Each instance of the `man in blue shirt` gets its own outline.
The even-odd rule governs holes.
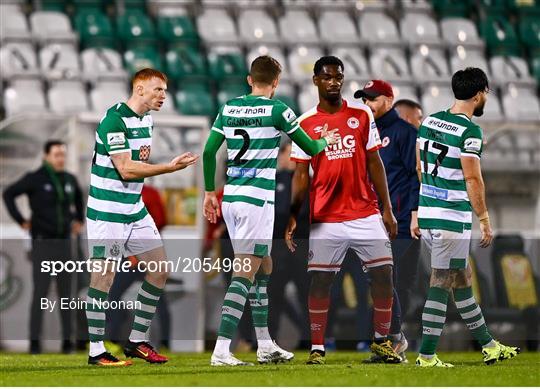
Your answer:
[[[416,278],[420,249],[419,239],[420,233],[418,226],[417,215],[419,192],[419,183],[416,171],[416,147],[417,129],[406,121],[400,118],[396,110],[392,107],[394,96],[392,87],[388,82],[381,80],[372,80],[367,83],[364,88],[355,92],[354,98],[362,98],[365,104],[369,106],[373,113],[383,146],[379,151],[380,155],[385,167],[393,211],[398,222],[398,236],[392,243],[392,248],[394,259],[394,274],[395,284],[392,322],[390,332],[394,350],[402,356],[408,345],[401,331],[401,320],[408,313],[411,293]]]

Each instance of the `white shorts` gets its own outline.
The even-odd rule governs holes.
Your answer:
[[[462,232],[458,232],[436,229],[421,229],[421,239],[427,246],[431,260],[431,267],[434,269],[464,269],[467,267],[470,248],[471,234],[471,230],[465,230]]]
[[[232,244],[235,255],[244,254],[252,255],[260,257],[269,256],[271,252],[274,223],[274,205],[266,202],[262,207],[247,203],[241,202],[222,202],[222,211]]]
[[[91,220],[87,218],[87,229],[89,253],[91,259],[121,259],[128,256],[142,254],[163,245],[158,229],[157,229],[153,219],[150,215],[146,215],[143,219],[132,223],[122,223],[110,222],[99,220]]]
[[[344,222],[330,223],[317,223],[311,225],[309,244],[308,271],[321,271],[338,272],[348,249],[353,249],[361,260],[366,270],[380,266],[393,264],[391,245],[380,214],[376,214],[367,217]]]

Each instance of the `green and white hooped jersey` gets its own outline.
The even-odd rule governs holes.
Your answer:
[[[109,109],[98,125],[96,132],[96,139],[92,163],[89,195],[88,200],[87,215],[88,219],[122,223],[131,223],[143,219],[148,213],[143,203],[141,194],[144,179],[123,180],[111,159],[111,155],[126,152],[131,152],[131,160],[147,162],[150,155],[153,120],[149,113],[141,116],[132,111],[125,103],[119,103]]]
[[[425,119],[419,129],[417,141],[420,149],[420,159],[422,176],[418,211],[419,227],[425,229],[438,229],[459,232],[471,229],[472,219],[472,209],[465,183],[460,157],[464,156],[480,158],[483,146],[481,128],[463,114],[453,114],[448,111],[442,111],[431,115]]]
[[[275,179],[278,155],[282,131],[290,135],[299,128],[295,113],[287,105],[280,101],[266,98],[262,96],[245,95],[230,100],[221,108],[211,129],[225,136],[228,156],[227,165],[227,180],[224,189],[223,202],[244,202],[263,207],[265,202],[273,204],[275,199]]]

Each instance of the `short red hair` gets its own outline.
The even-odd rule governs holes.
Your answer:
[[[168,81],[167,76],[163,73],[157,70],[149,68],[144,68],[135,73],[131,81],[132,87],[134,86],[137,81],[145,81],[149,80],[153,78],[158,78],[165,82],[166,84]]]

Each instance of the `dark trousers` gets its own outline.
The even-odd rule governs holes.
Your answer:
[[[42,328],[43,316],[43,311],[41,308],[41,299],[47,297],[52,279],[55,278],[58,294],[58,298],[71,298],[71,286],[73,274],[66,272],[58,273],[55,277],[48,272],[41,272],[42,261],[64,261],[71,258],[71,245],[69,239],[33,239],[30,257],[32,261],[33,281],[33,290],[30,314],[30,339],[34,341],[40,340]],[[71,314],[71,310],[57,308],[60,313],[62,336],[62,340],[70,340],[72,331]],[[60,305],[58,301],[57,307]]]
[[[137,271],[129,271],[125,272],[118,272],[115,276],[114,281],[109,292],[108,301],[119,301],[127,289],[136,281],[141,281],[145,278],[145,273]],[[127,313],[124,309],[109,309],[106,313],[108,339],[118,343],[125,338],[122,334],[122,330],[126,321]],[[166,293],[163,293],[159,299],[156,311],[160,326],[160,343],[167,346],[170,339],[170,324],[171,320],[166,297]]]
[[[401,326],[401,321],[405,320],[410,310],[410,303],[413,289],[417,281],[420,252],[421,245],[419,240],[412,239],[409,234],[400,233],[392,243],[392,249],[394,265],[393,271],[394,277],[394,290],[398,297],[400,307],[399,319],[395,313],[397,308],[393,307],[393,315],[390,333],[398,333]]]
[[[310,340],[308,307],[309,276],[307,272],[308,239],[296,239],[298,245],[295,252],[291,253],[288,249],[283,239],[275,239],[273,243],[272,257],[273,259],[273,269],[268,288],[269,306],[269,330],[273,338],[276,338],[279,331],[280,318],[282,314],[287,314],[300,333],[301,341],[305,342]],[[290,282],[294,283],[297,293],[298,310],[286,297],[285,292],[286,285]]]

